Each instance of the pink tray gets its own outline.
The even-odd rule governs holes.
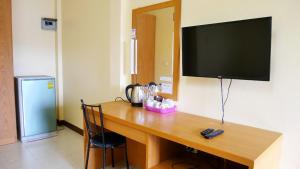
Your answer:
[[[147,106],[145,106],[145,108],[146,110],[154,112],[163,114],[175,112],[176,110],[176,106],[175,106],[171,108],[167,108],[163,109]]]

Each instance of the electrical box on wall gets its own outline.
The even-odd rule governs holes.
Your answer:
[[[57,28],[57,19],[51,18],[41,18],[41,28],[44,30],[54,30],[54,32]]]

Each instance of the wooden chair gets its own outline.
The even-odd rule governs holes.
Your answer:
[[[102,109],[100,104],[98,105],[88,105],[84,103],[82,99],[81,100],[81,104],[83,112],[84,119],[87,130],[88,136],[88,142],[86,151],[86,155],[85,168],[86,169],[88,168],[88,164],[90,148],[102,148],[102,168],[105,169],[106,155],[106,149],[109,148],[111,149],[112,167],[114,167],[114,148],[121,147],[122,145],[125,149],[125,161],[127,169],[129,169],[129,165],[128,161],[127,152],[126,138],[116,133],[112,132],[105,132],[104,129],[103,114]],[[99,111],[100,119],[100,129],[95,125],[96,123],[95,110],[93,109],[97,109]],[[88,113],[87,109],[91,110]]]

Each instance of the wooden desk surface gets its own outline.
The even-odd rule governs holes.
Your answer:
[[[222,125],[220,121],[204,117],[179,112],[163,115],[156,113],[147,111],[142,108],[131,107],[130,103],[120,102],[108,102],[102,104],[104,114],[104,118],[116,121],[120,124],[124,125],[173,141],[205,152],[249,166],[253,166],[255,161],[273,144],[281,138],[281,134],[276,132],[269,131],[247,126],[226,122]],[[224,129],[224,134],[210,140],[204,139],[199,132],[207,128]]]

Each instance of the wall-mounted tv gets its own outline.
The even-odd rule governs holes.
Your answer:
[[[245,20],[221,23],[187,27],[182,28],[182,62],[183,76],[209,77],[235,79],[270,81],[270,65],[271,45],[272,17],[265,17],[263,18],[251,19]]]

